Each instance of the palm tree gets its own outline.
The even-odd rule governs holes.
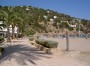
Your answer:
[[[23,33],[25,26],[24,19],[20,18],[22,17],[18,17],[17,16],[16,21],[14,28],[17,27],[17,34],[16,38],[17,38],[19,33]]]
[[[3,18],[5,21],[6,26],[7,28],[7,41],[10,42],[10,34],[9,27],[11,23],[11,16],[13,12],[13,7],[4,7],[4,9],[0,11],[0,16],[3,16]]]
[[[11,20],[11,25],[12,25],[12,39],[14,39],[15,38],[15,33],[14,33],[15,27],[18,25],[18,26],[22,26],[22,21],[24,20],[21,18],[21,16],[19,16],[19,13],[13,13],[11,17],[13,19]],[[19,24],[19,25],[18,24]]]

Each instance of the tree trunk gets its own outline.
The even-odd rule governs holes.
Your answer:
[[[11,42],[10,37],[9,25],[8,27],[7,25],[7,42]]]
[[[15,39],[14,28],[13,24],[12,27],[12,39]]]
[[[18,39],[19,32],[19,28],[17,26],[17,30],[16,37]]]

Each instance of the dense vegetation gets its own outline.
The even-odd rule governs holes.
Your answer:
[[[0,21],[4,21],[3,22],[6,26],[8,29],[8,39],[10,39],[9,34],[10,36],[9,30],[9,26],[12,25],[12,38],[14,38],[15,37],[13,31],[14,33],[14,27],[17,26],[19,28],[18,33],[21,33],[25,35],[30,35],[30,34],[32,35],[36,33],[36,32],[41,33],[55,32],[54,33],[60,32],[64,32],[65,29],[68,29],[70,31],[76,30],[77,32],[80,28],[80,32],[81,31],[84,33],[88,33],[90,28],[90,20],[82,19],[77,18],[73,17],[70,16],[65,14],[59,13],[58,12],[47,9],[47,10],[40,8],[38,8],[30,6],[17,6],[13,7],[9,6],[3,6],[5,7],[0,6]],[[71,25],[76,25],[76,27],[75,28],[70,26]]]

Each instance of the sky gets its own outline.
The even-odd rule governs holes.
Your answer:
[[[86,19],[90,20],[90,0],[0,0],[0,5],[3,6],[24,6],[22,5],[30,6],[39,7],[40,8],[53,10],[59,12],[59,13],[63,13],[69,15],[73,17],[84,19]]]

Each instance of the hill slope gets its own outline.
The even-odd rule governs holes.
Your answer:
[[[48,32],[53,33],[61,33],[65,32],[66,29],[70,30],[68,31],[72,33],[72,32],[76,32],[76,34],[79,30],[84,33],[88,33],[87,32],[90,28],[90,20],[81,19],[73,17],[72,17],[69,15],[64,14],[60,13],[47,9],[47,10],[40,8],[29,6],[16,6],[15,5],[14,10],[19,12],[23,18],[24,20],[24,24],[25,22],[24,26],[26,27],[23,28],[25,33],[30,34],[30,33],[33,34],[34,32],[45,33],[50,33]],[[7,6],[4,7],[0,6],[0,10],[7,7]]]

